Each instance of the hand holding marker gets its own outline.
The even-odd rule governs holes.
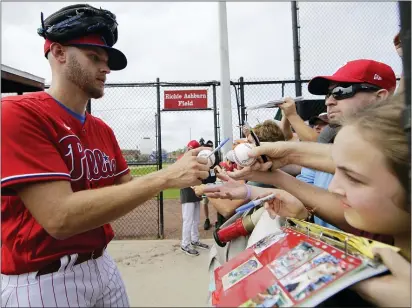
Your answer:
[[[244,212],[265,202],[271,200],[275,198],[275,194],[271,194],[267,196],[260,199],[254,200],[251,201],[246,204],[241,206],[235,210],[237,213],[242,212]]]

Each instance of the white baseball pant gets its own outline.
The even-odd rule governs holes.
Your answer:
[[[200,220],[200,202],[192,202],[188,203],[182,203],[182,216],[183,220],[182,233],[182,242],[180,246],[185,247],[190,244],[191,241],[195,242],[199,241],[199,232],[198,228]]]
[[[32,272],[27,274],[13,275],[1,275],[2,299],[2,307],[129,307],[129,303],[124,284],[117,267],[113,260],[105,250],[101,257],[73,266],[77,258],[77,254],[72,254],[69,263],[69,256],[65,256],[61,258],[61,266],[58,271],[54,273],[36,276],[37,272]]]

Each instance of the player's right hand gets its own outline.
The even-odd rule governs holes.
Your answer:
[[[168,182],[168,187],[173,188],[184,188],[199,185],[202,183],[201,180],[208,178],[210,169],[207,163],[207,159],[204,157],[197,157],[198,153],[203,150],[207,149],[211,149],[207,147],[199,147],[199,148],[191,150],[187,152],[176,162],[165,169],[166,175]]]

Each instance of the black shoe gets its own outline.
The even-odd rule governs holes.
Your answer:
[[[209,218],[208,217],[205,221],[204,226],[204,230],[209,230],[211,226]]]
[[[199,241],[195,242],[191,242],[191,244],[194,248],[198,248],[207,250],[209,249],[209,245],[202,243]]]
[[[193,256],[198,256],[199,254],[200,253],[196,250],[192,248],[188,245],[189,246],[183,247],[181,245],[180,249],[188,255]]]

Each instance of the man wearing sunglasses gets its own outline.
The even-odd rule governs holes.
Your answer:
[[[392,68],[383,63],[366,59],[350,61],[331,76],[319,76],[312,79],[308,85],[308,89],[311,94],[320,95],[325,95],[326,99],[327,113],[329,124],[321,133],[317,142],[326,143],[333,143],[334,138],[339,128],[339,124],[342,118],[354,113],[368,105],[387,98],[390,94],[394,92],[396,85],[396,78]],[[297,179],[321,188],[327,189],[334,175],[332,174],[307,168],[302,168],[301,174],[297,176]],[[316,223],[329,228],[336,229],[336,227],[329,224],[317,217],[313,217]]]
[[[326,99],[325,103],[327,107],[327,111],[330,124],[334,125],[338,125],[340,120],[343,116],[351,114],[363,107],[379,100],[384,99],[395,90],[396,84],[396,77],[391,67],[383,63],[371,60],[362,59],[360,60],[350,61],[331,76],[319,76],[312,79],[308,85],[308,89],[311,94],[320,95],[325,95]]]
[[[319,146],[311,142],[277,142],[275,146],[268,144],[258,148],[257,155],[266,155],[272,161],[272,166],[268,164],[255,165],[253,169],[248,167],[243,169],[228,173],[230,177],[239,180],[259,181],[264,183],[271,184],[292,194],[310,208],[316,209],[316,213],[325,218],[333,216],[333,212],[327,210],[340,201],[332,194],[326,191],[333,177],[331,173],[336,168],[330,160],[330,146]],[[388,65],[376,61],[363,59],[349,62],[331,76],[319,76],[312,79],[309,84],[309,92],[316,95],[325,95],[328,116],[330,124],[323,129],[318,138],[318,143],[332,143],[339,128],[340,121],[344,116],[349,115],[368,105],[384,99],[393,94],[396,87],[396,78],[394,72]],[[279,170],[282,166],[295,164],[303,167],[300,174],[295,178]],[[391,239],[377,235],[363,233],[358,230],[350,230],[351,233],[390,243]],[[315,216],[313,220],[317,223],[328,228],[337,229]],[[258,171],[267,171],[270,166],[273,173],[270,179],[266,178],[266,174]],[[345,228],[350,229],[344,220],[338,224]]]

